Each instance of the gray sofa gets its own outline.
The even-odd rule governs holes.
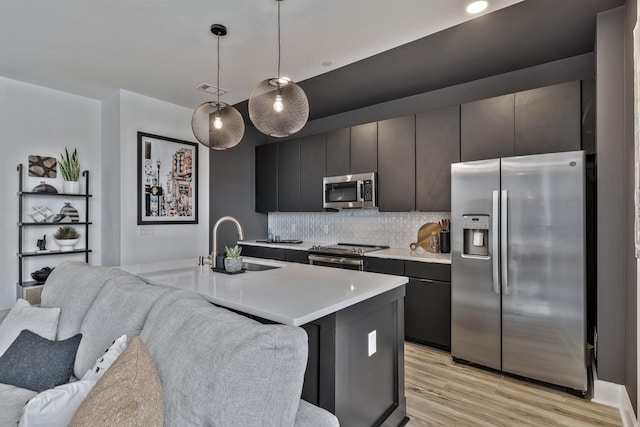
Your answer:
[[[146,284],[138,277],[114,268],[94,267],[75,262],[60,264],[50,275],[42,292],[42,307],[61,307],[57,340],[66,339],[80,332],[83,336],[76,355],[74,374],[79,379],[115,339],[125,333],[130,338],[140,334],[155,364],[162,384],[164,404],[164,425],[169,426],[203,425],[218,426],[338,426],[338,421],[332,414],[300,399],[307,354],[307,337],[303,329],[284,325],[264,325],[209,303],[194,293]],[[0,384],[0,426],[15,426],[21,416],[22,406],[37,393],[5,384]],[[0,311],[0,323],[8,313]]]

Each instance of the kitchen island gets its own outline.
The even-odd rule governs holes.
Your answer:
[[[137,275],[150,284],[173,287],[196,292],[212,303],[225,307],[265,323],[273,322],[299,326],[306,330],[309,340],[309,355],[302,398],[335,413],[342,425],[373,425],[394,426],[406,424],[406,404],[404,394],[404,301],[406,277],[346,270],[244,257],[253,271],[232,275],[212,271],[209,265],[197,266],[196,259],[123,266],[118,268]]]

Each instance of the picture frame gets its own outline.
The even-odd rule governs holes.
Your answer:
[[[137,131],[137,187],[137,225],[174,224],[198,224],[198,144],[167,137]]]

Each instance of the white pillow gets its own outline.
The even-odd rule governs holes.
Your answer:
[[[55,340],[57,332],[58,321],[60,313],[60,308],[46,308],[32,307],[30,303],[23,299],[19,299],[0,324],[0,356],[4,353],[9,346],[14,342],[22,330],[27,329],[49,340]]]
[[[22,415],[18,425],[22,427],[64,427],[68,425],[76,412],[90,391],[111,365],[127,347],[127,336],[123,335],[114,342],[104,355],[98,358],[94,366],[78,381],[61,385],[49,390],[39,393],[27,402],[23,409]]]

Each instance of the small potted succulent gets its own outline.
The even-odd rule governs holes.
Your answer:
[[[237,245],[231,248],[225,246],[225,251],[226,257],[224,260],[224,267],[227,272],[237,272],[242,270],[243,261],[241,256],[241,252],[242,248]]]
[[[57,245],[60,246],[60,250],[64,252],[68,251],[72,251],[74,246],[78,241],[80,236],[76,229],[70,226],[61,226],[53,235],[53,236]]]
[[[79,180],[80,172],[80,165],[77,153],[77,149],[74,149],[70,156],[67,146],[65,148],[64,156],[61,152],[59,161],[60,171],[64,180],[63,185],[63,192],[67,194],[80,194],[80,184]]]

